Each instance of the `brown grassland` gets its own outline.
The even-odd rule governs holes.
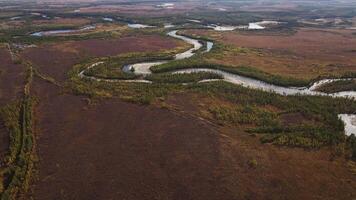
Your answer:
[[[332,151],[327,148],[316,150],[306,150],[299,148],[286,148],[260,143],[259,136],[251,136],[245,132],[243,127],[217,123],[207,111],[210,105],[230,105],[224,99],[214,98],[200,94],[173,94],[150,105],[146,106],[123,102],[115,98],[93,99],[68,93],[61,88],[36,77],[33,84],[31,93],[40,99],[36,111],[37,127],[37,146],[39,159],[38,170],[38,179],[34,183],[32,192],[28,195],[38,199],[155,199],[265,199],[348,199],[354,196],[356,178],[351,173],[344,158],[338,157],[330,162]],[[106,40],[94,40],[70,42],[59,45],[54,44],[25,50],[22,56],[35,64],[41,72],[51,76],[62,82],[67,78],[66,74],[74,64],[80,62],[84,54],[81,49],[95,44],[98,48],[93,48],[88,57],[119,54],[134,51],[157,51],[180,46],[176,41],[167,38],[154,41],[150,35],[135,39],[125,38],[118,39],[118,45],[106,50],[109,46]],[[297,123],[305,120],[300,114],[286,114],[283,118],[283,123]]]
[[[173,49],[181,46],[185,49],[186,45],[180,41],[175,40],[170,38],[156,35],[148,35],[146,36],[131,36],[105,40],[99,39],[92,39],[80,41],[72,41],[61,43],[45,44],[36,48],[30,48],[25,50],[22,54],[22,56],[35,64],[40,70],[42,72],[51,76],[59,81],[63,81],[67,77],[66,73],[71,69],[73,65],[83,60],[95,57],[112,56],[129,52],[138,52],[161,51]]]
[[[98,82],[81,78],[77,75],[87,64],[105,60],[113,62],[100,67],[116,67],[117,63],[133,62],[140,59],[136,57],[148,52],[147,60],[187,50],[191,46],[180,40],[169,37],[164,34],[167,29],[130,29],[116,21],[112,23],[96,23],[96,29],[52,37],[28,38],[37,45],[18,50],[19,62],[13,61],[6,46],[0,46],[0,107],[24,97],[31,97],[31,122],[28,128],[25,122],[26,112],[21,110],[25,117],[15,121],[24,130],[31,129],[36,139],[30,146],[36,153],[30,155],[31,165],[34,161],[36,174],[31,177],[30,190],[20,195],[23,199],[117,199],[140,200],[230,200],[248,199],[259,200],[271,199],[276,200],[323,199],[348,200],[356,197],[356,164],[351,160],[341,125],[335,129],[325,126],[335,138],[340,135],[343,140],[332,144],[325,142],[314,148],[308,141],[318,141],[316,136],[330,137],[312,129],[305,129],[311,135],[305,146],[285,145],[261,141],[267,134],[250,131],[260,123],[265,123],[273,128],[273,123],[278,121],[278,127],[303,127],[309,125],[322,126],[336,118],[336,112],[341,110],[351,112],[356,105],[350,100],[321,97],[288,97],[245,88],[227,83],[219,82],[179,84],[169,83],[157,75],[153,84]],[[301,28],[294,33],[266,31],[261,33],[241,31],[219,32],[206,29],[184,29],[179,31],[185,34],[209,38],[215,41],[215,49],[190,59],[231,66],[248,66],[271,74],[311,81],[321,76],[337,76],[356,71],[356,30]],[[35,28],[79,27],[101,20],[102,13],[118,13],[129,16],[165,16],[201,10],[203,6],[197,1],[176,2],[173,9],[159,8],[154,0],[142,3],[115,5],[90,4],[79,9],[81,14],[86,13],[92,17],[59,18],[48,20],[32,20]],[[253,11],[299,10],[294,4],[284,3],[280,5],[266,5],[244,6],[240,10]],[[0,119],[0,159],[6,154],[9,148],[9,133]],[[21,20],[0,24],[0,28],[19,27],[26,22]],[[217,4],[212,3],[203,8],[217,12]],[[335,118],[323,118],[320,113],[331,113]],[[0,174],[0,180],[5,183],[8,178]],[[119,62],[125,55],[132,60]],[[65,14],[73,14],[71,9],[66,9]],[[286,132],[287,137],[298,132]]]
[[[23,66],[20,64],[14,64],[8,51],[5,47],[0,47],[0,103],[0,107],[1,107],[17,99],[21,94],[24,83],[24,75],[25,71]],[[7,151],[9,139],[8,133],[1,121],[0,124],[0,158],[4,156]]]
[[[39,176],[33,188],[33,196],[37,199],[86,199],[94,197],[98,199],[205,199],[348,199],[354,196],[356,179],[348,169],[347,164],[342,157],[330,162],[330,149],[313,150],[309,151],[297,148],[286,148],[269,145],[261,145],[257,137],[250,136],[237,127],[226,125],[217,125],[209,116],[201,117],[210,104],[227,104],[223,100],[195,94],[175,94],[166,98],[164,108],[159,108],[163,103],[159,101],[149,106],[145,106],[126,103],[114,98],[94,101],[84,97],[61,93],[60,88],[36,78],[32,93],[42,99],[37,109],[38,131]],[[287,117],[286,121],[296,119]]]
[[[207,59],[215,63],[239,66],[240,65],[250,66],[269,73],[309,80],[320,76],[341,75],[350,72],[356,72],[356,59],[355,55],[356,47],[356,38],[353,30],[332,30],[303,28],[299,30],[294,34],[286,36],[274,35],[273,36],[248,34],[233,32],[217,32],[202,30],[189,30],[185,32],[191,34],[202,35],[210,37],[224,44],[232,47],[232,51],[227,51],[216,58]]]
[[[54,18],[56,19],[44,20],[46,19],[38,20],[33,20],[32,23],[34,25],[49,25],[54,24],[58,26],[72,25],[81,26],[88,24],[91,22],[89,19],[85,18]]]
[[[136,16],[138,15],[143,16],[147,15],[152,16],[165,16],[175,14],[180,14],[185,13],[191,11],[198,11],[201,6],[201,2],[187,1],[185,2],[174,2],[173,8],[168,8],[170,9],[158,7],[156,6],[162,3],[151,2],[143,3],[132,5],[103,5],[86,7],[80,8],[80,13],[120,13],[128,15],[132,15]]]

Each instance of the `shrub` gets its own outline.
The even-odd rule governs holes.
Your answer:
[[[250,161],[249,159],[248,165],[252,168],[257,168],[258,164],[257,160],[255,159],[251,159]]]
[[[148,80],[158,83],[187,83],[196,82],[207,79],[220,79],[224,78],[222,76],[215,73],[205,72],[199,72],[195,73],[191,73],[173,74],[169,73],[155,74],[148,75],[147,77],[144,77]]]

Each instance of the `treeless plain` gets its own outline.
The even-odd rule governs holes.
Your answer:
[[[190,30],[185,32],[192,34],[209,36],[226,45],[230,45],[236,48],[245,48],[238,50],[228,52],[218,59],[210,58],[207,59],[220,64],[235,65],[245,65],[260,69],[266,72],[280,75],[291,76],[303,79],[312,79],[322,75],[341,75],[347,72],[356,72],[356,40],[355,31],[351,30],[327,30],[304,28],[298,30],[295,34],[289,35],[275,35],[271,36],[265,35],[257,35],[252,32],[250,34],[234,32],[223,32],[217,33],[212,31],[200,30]]]

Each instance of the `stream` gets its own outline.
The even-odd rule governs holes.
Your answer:
[[[342,80],[351,80],[349,79],[325,79],[315,82],[309,87],[285,87],[271,84],[252,78],[246,77],[232,73],[217,69],[201,68],[189,68],[172,71],[171,73],[185,73],[206,72],[210,72],[222,75],[224,81],[255,89],[259,89],[264,91],[273,92],[283,95],[313,95],[337,97],[351,98],[356,100],[356,91],[345,91],[329,94],[317,91],[315,90],[321,85],[332,82]],[[176,54],[174,60],[180,60],[192,57],[196,51],[203,47],[203,46],[198,40],[177,34],[177,30],[174,30],[167,33],[168,36],[185,41],[187,43],[192,45],[193,47],[182,53]],[[149,69],[154,66],[170,62],[171,60],[160,60],[162,61],[144,62],[126,65],[123,67],[123,71],[127,73],[132,73],[145,76],[150,74],[153,72]],[[98,62],[91,65],[79,73],[79,77],[91,79],[96,81],[119,82],[130,82],[151,83],[153,82],[143,79],[125,80],[113,79],[97,78],[93,76],[87,76],[83,73],[88,69],[104,63],[102,62]],[[339,114],[338,116],[345,124],[345,134],[347,135],[356,134],[356,114]],[[208,52],[213,48],[213,42],[207,42],[206,50],[202,53]],[[217,81],[216,79],[212,80],[205,80],[199,82]]]
[[[39,37],[46,36],[50,36],[63,34],[76,33],[91,30],[96,28],[95,26],[91,25],[87,26],[86,26],[79,29],[67,29],[55,30],[45,31],[35,32],[29,35]]]

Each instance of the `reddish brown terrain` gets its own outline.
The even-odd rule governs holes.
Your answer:
[[[56,94],[55,89],[36,82],[41,85],[39,90],[35,85],[36,95],[41,96],[42,101],[38,108],[39,131],[38,144],[40,161],[39,172],[39,179],[34,189],[36,199],[178,199],[199,199],[218,198],[227,195],[219,186],[221,181],[214,171],[219,159],[217,138],[218,134],[214,129],[196,119],[189,117],[182,117],[169,111],[155,108],[125,103],[115,100],[101,101],[96,105],[88,106],[82,97]]]
[[[169,15],[176,14],[186,13],[190,11],[197,11],[203,7],[202,2],[188,1],[184,1],[182,2],[171,2],[175,4],[170,8],[159,7],[163,3],[157,2],[146,2],[138,3],[134,5],[103,5],[84,7],[79,9],[81,13],[122,13],[135,16],[140,15],[161,16],[165,16]]]
[[[21,94],[23,88],[24,78],[24,67],[20,64],[16,64],[12,61],[11,56],[7,49],[3,48],[0,48],[0,107],[1,107],[17,99]],[[3,154],[7,151],[8,145],[8,133],[0,120],[0,157],[3,157]]]
[[[55,19],[47,19],[35,20],[32,22],[34,26],[35,25],[46,25],[53,24],[57,26],[73,25],[82,26],[90,23],[91,22],[89,19],[83,18],[57,18]]]
[[[230,34],[225,35],[222,40],[236,45],[251,48],[261,48],[275,50],[282,50],[289,51],[298,56],[309,58],[317,58],[321,60],[327,60],[335,62],[347,62],[344,57],[348,56],[350,59],[353,54],[353,50],[356,50],[356,38],[351,34],[355,31],[339,30],[301,29],[297,31],[297,33],[291,36],[254,36]],[[354,64],[356,61],[352,60]]]
[[[351,175],[343,159],[331,161],[329,150],[307,151],[302,149],[284,148],[260,144],[258,138],[249,136],[239,129],[214,125],[194,116],[197,109],[186,95],[174,96],[166,102],[185,112],[185,113],[171,111],[153,106],[143,106],[127,103],[114,99],[101,100],[89,104],[85,97],[60,94],[59,88],[41,80],[36,79],[33,86],[33,94],[40,97],[41,101],[36,110],[38,122],[37,148],[40,160],[38,168],[39,176],[34,186],[33,195],[36,199],[128,199],[132,200],[159,199],[200,199],[204,200],[213,199],[343,199],[351,199],[356,196],[356,177]]]
[[[76,42],[72,43],[74,49],[88,55],[96,57],[107,56],[111,56],[127,52],[147,52],[154,51],[169,50],[173,49],[179,45],[178,41],[167,37],[153,35],[153,36],[128,37],[124,37],[116,40],[89,40]]]
[[[165,33],[172,30],[195,36],[205,47],[194,51],[194,57],[157,66],[157,71],[184,67],[205,66],[229,71],[228,67],[239,67],[236,73],[280,85],[307,83],[317,78],[339,76],[356,72],[356,4],[350,1],[328,0],[321,2],[314,0],[259,1],[255,0],[245,1],[220,0],[214,1],[190,0],[185,1],[119,0],[55,0],[19,1],[0,0],[0,100],[0,108],[17,100],[22,100],[14,113],[7,112],[5,116],[0,116],[0,199],[59,200],[269,200],[356,200],[356,185],[355,138],[342,135],[343,128],[336,114],[356,113],[352,110],[356,105],[350,100],[321,96],[284,96],[215,80],[194,82],[195,76],[218,78],[215,74],[206,73],[187,75],[165,73],[148,75],[128,74],[114,66],[127,62],[108,58],[127,54],[127,60],[141,62],[136,53],[151,53],[155,56],[185,50],[192,46],[186,41],[169,37]],[[241,25],[262,20],[276,20],[287,23],[268,25],[262,30],[247,30],[219,31],[207,28],[214,25]],[[12,60],[7,43],[17,50],[19,61]],[[134,29],[126,23],[148,24],[155,27]],[[85,63],[93,67],[79,74],[69,73],[73,68],[79,73]],[[211,52],[207,50],[207,38],[215,43]],[[44,36],[33,35],[36,31],[47,32]],[[2,118],[11,122],[6,128]],[[81,29],[92,24],[95,28]],[[60,31],[74,28],[77,31]],[[57,31],[52,35],[46,31]]]
[[[225,44],[234,46],[236,48],[246,48],[244,49],[237,49],[224,55],[224,58],[212,59],[212,61],[224,64],[233,65],[245,65],[254,67],[267,72],[281,75],[294,76],[298,78],[314,78],[320,75],[327,74],[343,74],[343,73],[356,70],[356,59],[355,55],[356,47],[356,38],[353,30],[317,29],[306,28],[298,30],[295,34],[284,36],[278,35],[268,36],[270,35],[242,34],[234,32],[219,32],[198,30],[188,31],[190,34],[205,35],[212,37]]]
[[[16,99],[21,93],[23,88],[24,76],[24,66],[20,64],[16,64],[12,61],[11,56],[7,49],[3,48],[0,48],[0,105],[2,106],[7,103],[11,101]]]
[[[44,45],[37,48],[30,48],[25,50],[22,54],[22,56],[30,61],[44,73],[49,75],[58,80],[63,81],[66,77],[68,71],[72,68],[74,64],[78,63],[82,60],[89,58],[107,56],[112,56],[129,52],[153,52],[157,51],[170,50],[180,45],[180,42],[170,38],[161,36],[152,35],[152,36],[129,37],[125,37],[113,40],[104,40],[94,39],[82,41],[76,41],[59,44]]]
[[[83,96],[77,96],[63,92],[61,88],[36,77],[32,85],[31,94],[41,99],[36,107],[36,147],[39,160],[37,164],[38,176],[34,182],[30,195],[36,199],[128,199],[132,200],[171,199],[193,200],[273,199],[351,199],[356,196],[356,177],[350,172],[346,161],[341,158],[331,160],[331,151],[327,149],[309,151],[298,148],[282,148],[260,143],[259,138],[250,136],[238,127],[223,126],[199,117],[199,105],[204,104],[201,97],[193,99],[188,95],[175,95],[168,98],[166,103],[179,111],[160,108],[154,105],[146,106],[126,103],[114,98],[108,99],[100,99],[94,102]],[[157,51],[173,48],[178,45],[175,40],[153,40],[150,35],[151,39],[142,40],[132,37],[127,37],[116,40],[94,40],[70,42],[58,45],[48,45],[28,49],[21,55],[35,64],[41,71],[61,81],[65,81],[67,71],[84,57],[94,57],[124,53],[131,51]],[[286,122],[298,120],[297,116],[286,116]],[[118,45],[111,45],[114,41]]]

